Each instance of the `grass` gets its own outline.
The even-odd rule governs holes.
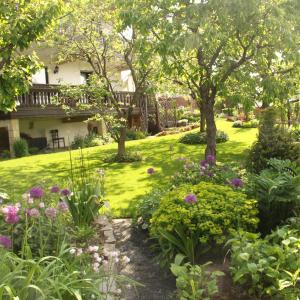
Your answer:
[[[167,136],[127,142],[127,148],[129,151],[138,152],[144,157],[144,161],[129,164],[111,163],[103,163],[103,159],[116,151],[117,145],[113,144],[83,150],[88,159],[88,163],[91,168],[104,168],[106,173],[106,190],[107,200],[110,201],[113,215],[119,217],[126,217],[131,216],[134,209],[134,206],[139,197],[149,191],[153,185],[158,184],[163,185],[179,166],[180,162],[175,159],[181,156],[202,160],[205,146],[199,145],[184,145],[177,142],[181,134]],[[5,189],[17,201],[20,196],[30,188],[35,185],[49,186],[52,184],[67,185],[69,169],[69,154],[67,150],[66,152],[39,155],[0,162],[0,188]],[[233,161],[241,162],[244,158],[244,151],[254,142],[257,130],[255,129],[248,129],[232,128],[232,123],[221,120],[217,120],[217,128],[226,132],[229,136],[229,141],[223,144],[219,144],[217,148],[218,154],[218,161],[224,162]],[[154,175],[148,175],[146,171],[148,167],[153,167],[156,171]],[[78,150],[74,150],[71,154],[75,157],[79,155]],[[170,145],[174,145],[174,149],[171,154],[169,149]]]

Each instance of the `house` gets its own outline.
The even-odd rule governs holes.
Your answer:
[[[92,72],[91,66],[87,62],[78,61],[68,62],[57,64],[57,57],[54,49],[39,49],[36,51],[44,67],[32,77],[32,85],[28,94],[17,96],[17,110],[6,114],[0,111],[0,151],[9,150],[13,155],[13,145],[15,140],[21,137],[28,141],[29,147],[33,147],[41,149],[46,148],[55,148],[68,147],[72,142],[76,136],[84,136],[92,132],[101,135],[105,133],[105,125],[101,122],[91,121],[87,121],[90,117],[94,115],[96,111],[79,111],[68,114],[60,107],[51,104],[51,98],[58,93],[58,86],[62,84],[77,85],[86,83]],[[134,90],[134,85],[129,71],[121,67],[115,69],[113,79],[118,96],[124,107],[129,106]],[[145,96],[136,103],[132,113],[131,126],[139,127],[147,123],[148,113],[154,108],[150,104],[150,97]],[[82,99],[84,103],[88,99]]]

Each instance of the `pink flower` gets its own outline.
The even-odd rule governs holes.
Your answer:
[[[69,189],[65,188],[61,190],[60,194],[63,196],[67,197],[71,195],[71,191]]]
[[[36,218],[40,217],[40,213],[38,209],[34,208],[28,210],[28,215],[29,217]]]
[[[40,209],[45,208],[45,206],[44,202],[40,202],[38,206],[40,207],[38,208],[42,208]]]
[[[67,203],[64,201],[60,201],[58,204],[58,210],[62,212],[67,212],[69,209]]]
[[[56,216],[57,212],[58,211],[54,208],[48,207],[50,208],[46,208],[45,213],[46,216],[50,219],[54,219]]]
[[[6,236],[0,236],[0,246],[1,246],[8,249],[12,247],[12,242],[10,238]]]
[[[60,191],[59,187],[55,185],[51,187],[50,192],[53,193],[59,193]]]
[[[42,196],[44,195],[44,192],[42,188],[38,187],[33,187],[30,191],[29,193],[31,198],[35,199],[39,199],[43,197]]]
[[[186,203],[195,203],[197,202],[197,198],[196,195],[195,195],[191,193],[192,194],[188,194],[185,198],[186,199],[184,199]]]
[[[5,217],[5,222],[9,224],[13,224],[17,223],[20,219],[18,215],[19,208],[15,206],[9,205],[2,209],[2,211]]]
[[[147,172],[149,175],[153,175],[155,172],[154,168],[149,168],[148,167]]]

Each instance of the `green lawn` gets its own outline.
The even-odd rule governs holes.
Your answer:
[[[128,164],[110,163],[112,164],[103,163],[103,158],[115,151],[117,145],[113,144],[87,149],[84,152],[89,159],[89,165],[93,168],[104,168],[106,173],[106,195],[111,204],[112,209],[115,216],[130,216],[135,204],[136,200],[147,191],[155,184],[159,184],[163,185],[180,164],[176,159],[181,156],[189,157],[195,159],[202,159],[205,146],[195,146],[179,144],[178,139],[181,134],[128,142],[127,145],[128,150],[140,152],[144,158],[144,161],[135,163]],[[39,155],[0,162],[0,187],[7,191],[17,199],[23,193],[34,185],[46,185],[57,184],[61,186],[66,183],[68,179],[69,161],[69,154],[67,151],[58,153]],[[232,123],[221,120],[217,120],[217,128],[224,131],[229,134],[230,140],[223,144],[218,145],[218,160],[223,162],[230,161],[240,161],[244,159],[243,151],[252,144],[255,139],[256,133],[256,129],[246,129],[232,128]],[[148,167],[153,167],[156,172],[154,176],[149,176],[146,171]],[[175,147],[171,155],[169,148],[170,144]],[[72,151],[73,156],[78,155],[78,151]]]

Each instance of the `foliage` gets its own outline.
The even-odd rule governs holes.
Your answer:
[[[232,127],[237,128],[257,128],[259,124],[258,125],[258,120],[254,119],[253,120],[246,122],[241,121],[239,120],[234,122],[232,126]]]
[[[269,232],[288,218],[293,216],[299,212],[300,206],[300,168],[289,161],[283,161],[276,159],[271,159],[268,163],[268,168],[260,172],[260,175],[251,175],[247,187],[247,191],[250,196],[258,200],[259,215],[260,221],[259,227],[261,232],[265,233]]]
[[[82,263],[80,272],[78,269],[78,259],[75,263],[67,254],[70,250],[62,248],[59,257],[52,256],[44,257],[37,259],[23,259],[12,253],[5,250],[0,247],[0,268],[1,272],[0,287],[0,299],[20,299],[24,300],[41,299],[79,300],[88,298],[89,300],[94,295],[95,299],[102,299],[99,289],[99,285],[103,278],[99,278],[99,274],[92,274],[90,270]],[[86,275],[84,272],[88,272]]]
[[[135,210],[135,223],[141,227],[143,229],[148,229],[150,225],[150,219],[152,218],[153,214],[157,209],[159,206],[161,198],[167,193],[167,189],[163,188],[153,188],[150,192],[144,195],[138,199]]]
[[[107,134],[103,136],[104,137],[93,134],[89,134],[84,137],[78,135],[74,137],[74,139],[71,145],[71,148],[74,149],[82,148],[86,148],[104,145],[110,143],[111,141],[110,135],[108,134]]]
[[[38,149],[40,148],[35,147],[31,147],[28,149],[29,153],[29,154],[33,155],[38,154],[40,150]]]
[[[119,156],[121,155],[116,154],[109,156],[104,159],[104,162],[109,163],[115,163],[113,162],[121,163],[125,163],[138,162],[143,160],[143,157],[138,153],[137,152],[133,153],[128,152],[124,155]]]
[[[25,139],[20,138],[15,141],[13,145],[14,153],[16,157],[23,157],[29,155],[28,143],[27,142]]]
[[[9,159],[11,157],[10,152],[9,150],[3,150],[1,154],[1,158],[5,159]]]
[[[176,278],[176,284],[178,291],[178,296],[180,300],[202,300],[210,300],[212,296],[216,295],[218,292],[217,278],[224,275],[221,271],[214,271],[210,272],[206,270],[208,265],[212,262],[208,262],[202,265],[192,265],[189,263],[182,264],[185,257],[180,254],[176,255],[174,263],[171,264],[171,271]]]
[[[300,129],[298,128],[299,129],[295,129],[292,131],[292,135],[293,139],[297,142],[300,142]]]
[[[283,128],[276,126],[276,112],[273,108],[269,108],[262,114],[262,118],[260,122],[259,132],[257,141],[253,144],[250,150],[247,160],[247,168],[252,172],[258,173],[262,170],[266,168],[268,160],[272,158],[285,159],[289,159],[293,161],[299,159],[300,153],[294,144],[290,133]]]
[[[22,0],[17,2],[8,0],[2,0],[0,4],[0,95],[0,110],[6,111],[10,111],[14,109],[16,105],[16,96],[27,91],[31,81],[31,77],[40,67],[38,60],[35,54],[24,54],[24,50],[28,49],[32,43],[40,40],[47,30],[55,17],[59,15],[62,3],[60,0],[42,1],[33,0],[29,1]]]
[[[99,210],[104,204],[104,170],[99,170],[95,173],[91,172],[87,167],[87,164],[83,155],[83,153],[81,150],[79,161],[76,162],[72,157],[70,151],[70,160],[71,168],[70,172],[71,182],[71,191],[66,193],[64,196],[64,200],[65,200],[69,207],[70,213],[75,226],[79,227],[83,227],[90,226],[94,220],[95,221],[99,214]]]
[[[138,130],[127,130],[126,133],[126,139],[129,140],[137,140],[146,138],[147,134],[146,136],[145,132]]]
[[[179,142],[185,144],[206,144],[207,140],[207,133],[205,132],[192,132],[194,133],[189,133],[180,138]],[[216,142],[218,143],[222,143],[228,141],[228,136],[225,132],[221,131],[217,131],[216,136]]]
[[[211,183],[203,182],[196,185],[183,185],[167,194],[161,199],[159,207],[154,213],[151,221],[150,234],[158,240],[162,251],[162,260],[171,261],[177,253],[181,253],[188,257],[192,263],[195,261],[200,253],[207,250],[211,247],[216,247],[225,243],[227,237],[235,230],[239,228],[247,229],[251,230],[255,229],[258,221],[256,217],[257,212],[256,207],[256,201],[247,199],[246,195],[241,192],[231,190],[231,188]],[[189,199],[188,196],[192,196],[192,203]]]
[[[216,147],[215,138],[216,128],[214,120],[214,105],[217,97],[227,96],[231,88],[244,80],[251,81],[254,76],[258,83],[261,79],[260,90],[268,90],[267,96],[271,99],[278,96],[276,86],[278,73],[282,76],[291,78],[291,81],[297,81],[297,69],[299,69],[299,55],[298,51],[299,31],[299,17],[296,12],[299,8],[299,1],[294,0],[288,1],[263,1],[259,0],[247,1],[183,1],[168,0],[164,1],[152,1],[150,6],[147,0],[129,1],[124,1],[128,6],[128,12],[132,17],[132,23],[137,26],[156,44],[156,51],[160,54],[164,72],[163,76],[174,78],[179,85],[187,87],[200,106],[202,105],[205,113],[208,137],[206,155],[216,155]],[[250,102],[241,101],[246,111],[253,105],[255,100],[249,93],[256,89],[251,86],[241,95]],[[233,78],[237,81],[234,85],[229,81]],[[286,84],[279,93],[286,90]],[[256,78],[257,73],[262,77]]]
[[[220,164],[218,163],[214,164],[203,161],[199,163],[191,161],[187,159],[181,158],[181,160],[184,160],[183,166],[172,176],[171,181],[171,186],[178,186],[182,184],[197,184],[203,181],[226,185],[231,185],[231,181],[236,178],[240,178],[237,168],[228,164]]]
[[[250,233],[241,233],[228,242],[231,246],[231,270],[234,282],[242,285],[247,289],[250,294],[253,294],[260,298],[264,296],[268,296],[272,299],[297,300],[300,292],[300,253],[299,249],[300,239],[300,234],[299,219],[291,219],[291,224],[280,227],[275,231],[263,239],[259,238],[259,235]]]

